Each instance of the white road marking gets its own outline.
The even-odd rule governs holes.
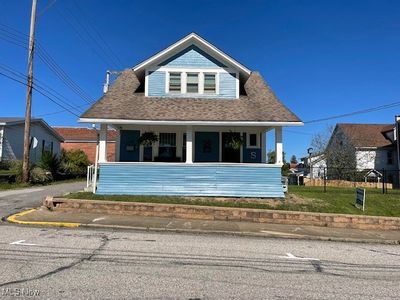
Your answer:
[[[15,190],[0,192],[0,198],[3,197],[14,195],[21,195],[28,194],[34,192],[42,191],[45,189],[43,188],[27,188],[25,189]]]
[[[96,218],[91,221],[94,222],[95,222],[105,219],[105,217],[98,217],[100,218]]]
[[[301,260],[310,260],[319,261],[319,259],[317,258],[313,258],[301,257],[297,257],[294,255],[290,253],[286,253],[286,256],[281,256],[279,257],[288,259]]]
[[[10,245],[18,245],[31,246],[35,246],[38,244],[25,243],[24,244],[25,240],[18,240],[20,241],[11,242]]]

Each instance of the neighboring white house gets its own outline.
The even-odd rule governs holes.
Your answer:
[[[22,159],[23,153],[24,127],[24,119],[11,117],[0,117],[0,161],[5,161],[18,160]],[[53,152],[51,153],[59,154],[60,150],[60,143],[64,139],[42,119],[32,119],[31,126],[31,143],[30,162],[33,163],[37,162],[40,158],[43,151],[46,150]]]
[[[390,182],[398,182],[398,172],[396,171],[398,167],[398,155],[396,147],[396,142],[394,138],[395,134],[395,124],[362,124],[338,123],[333,132],[325,153],[332,153],[327,155],[327,163],[329,168],[333,168],[337,167],[342,168],[354,168],[358,171],[371,170],[376,170],[380,172],[385,170]]]
[[[324,173],[325,172],[326,172],[325,168],[327,167],[325,156],[324,154],[315,154],[310,157],[305,157],[301,159],[303,163],[304,167],[304,174],[313,179],[323,179]],[[311,172],[310,170],[311,167]]]

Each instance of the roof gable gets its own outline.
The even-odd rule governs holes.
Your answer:
[[[162,62],[157,65],[160,66],[171,66],[176,67],[174,66],[197,67],[205,67],[209,68],[216,67],[222,67],[222,68],[226,67],[224,64],[217,60],[207,53],[198,47],[194,45],[190,45],[185,49],[174,55]]]
[[[222,64],[237,70],[243,79],[247,79],[250,75],[251,71],[246,67],[219,49],[207,41],[196,34],[192,33],[144,61],[133,67],[133,71],[140,77],[141,77],[147,67],[161,63],[165,61],[184,50],[191,46],[195,46],[202,51],[217,61],[222,63]]]
[[[57,132],[41,118],[32,118],[31,120],[31,124],[38,124],[47,131],[54,136],[60,141],[62,142],[63,141],[63,137]],[[14,117],[0,117],[0,125],[9,127],[10,126],[18,125],[22,125],[26,122],[24,118]]]

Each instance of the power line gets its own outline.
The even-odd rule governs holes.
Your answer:
[[[123,63],[119,57],[113,50],[111,46],[109,44],[103,37],[100,32],[96,29],[96,27],[92,21],[91,23],[91,18],[87,16],[83,9],[80,7],[77,1],[73,0],[73,2],[79,11],[81,11],[82,14],[84,18],[83,17],[83,21],[86,21],[89,26],[87,27],[89,28],[91,27],[92,29],[99,38],[101,42],[100,46],[101,45],[105,45],[112,57],[115,58],[115,59],[120,66],[123,67],[124,64]]]
[[[70,100],[55,91],[50,87],[46,88],[37,83],[40,80],[36,79],[35,78],[35,82],[33,82],[33,86],[43,92],[48,94],[57,99],[61,102],[78,112],[80,114],[81,112],[77,105],[72,105]],[[15,71],[11,68],[5,65],[0,63],[0,69],[2,69],[14,75],[18,77],[22,80],[26,80],[26,76],[23,74],[17,71]]]
[[[45,94],[45,93],[34,87],[33,86],[33,90],[37,91],[40,94],[50,100],[50,101],[63,108],[64,110],[69,112],[77,117],[80,117],[76,113],[72,111],[68,108],[59,103],[51,97]],[[1,75],[11,80],[19,83],[23,85],[27,86],[27,83],[8,75],[2,72],[0,72],[0,76]]]
[[[56,62],[45,49],[37,40],[37,53],[40,59],[61,81],[83,100],[87,103],[95,103],[94,99],[87,95],[85,91],[75,82],[71,79],[69,75],[65,72],[63,68],[59,66]],[[25,38],[27,35],[16,30],[4,24],[0,24],[0,26],[3,26],[3,28],[0,27],[0,34],[0,38],[18,46],[27,49]],[[15,33],[11,32],[12,29]],[[1,37],[2,33],[4,37]]]
[[[304,124],[309,124],[322,122],[335,119],[351,116],[355,115],[368,113],[391,108],[398,106],[400,106],[400,101],[396,101],[398,102],[394,102],[378,106],[352,112],[323,118],[307,121],[304,122]]]
[[[111,64],[114,68],[118,68],[118,64],[116,64],[110,56],[106,53],[104,49],[101,45],[93,36],[88,30],[74,14],[68,11],[69,16],[73,16],[68,18],[66,14],[60,9],[55,9],[64,20],[71,28],[82,41],[87,44],[92,51],[107,65]],[[73,18],[74,22],[72,20]]]
[[[53,95],[57,98],[63,98],[66,102],[65,103],[72,107],[79,107],[79,105],[78,105],[67,98],[46,84],[41,80],[40,80],[36,77],[35,76],[35,81],[33,84],[38,87]],[[0,68],[9,72],[16,76],[17,76],[23,79],[26,79],[26,75],[20,72],[19,72],[7,65],[0,63]],[[59,99],[63,102],[65,102],[61,99]]]

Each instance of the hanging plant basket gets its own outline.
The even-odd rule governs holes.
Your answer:
[[[153,132],[145,132],[139,137],[138,142],[139,144],[144,146],[147,147],[152,146],[152,144],[158,141],[158,136]]]
[[[235,150],[239,150],[240,148],[244,143],[243,139],[240,134],[238,135],[239,134],[232,132],[228,132],[230,133],[226,136],[225,143],[228,147],[233,149]]]

